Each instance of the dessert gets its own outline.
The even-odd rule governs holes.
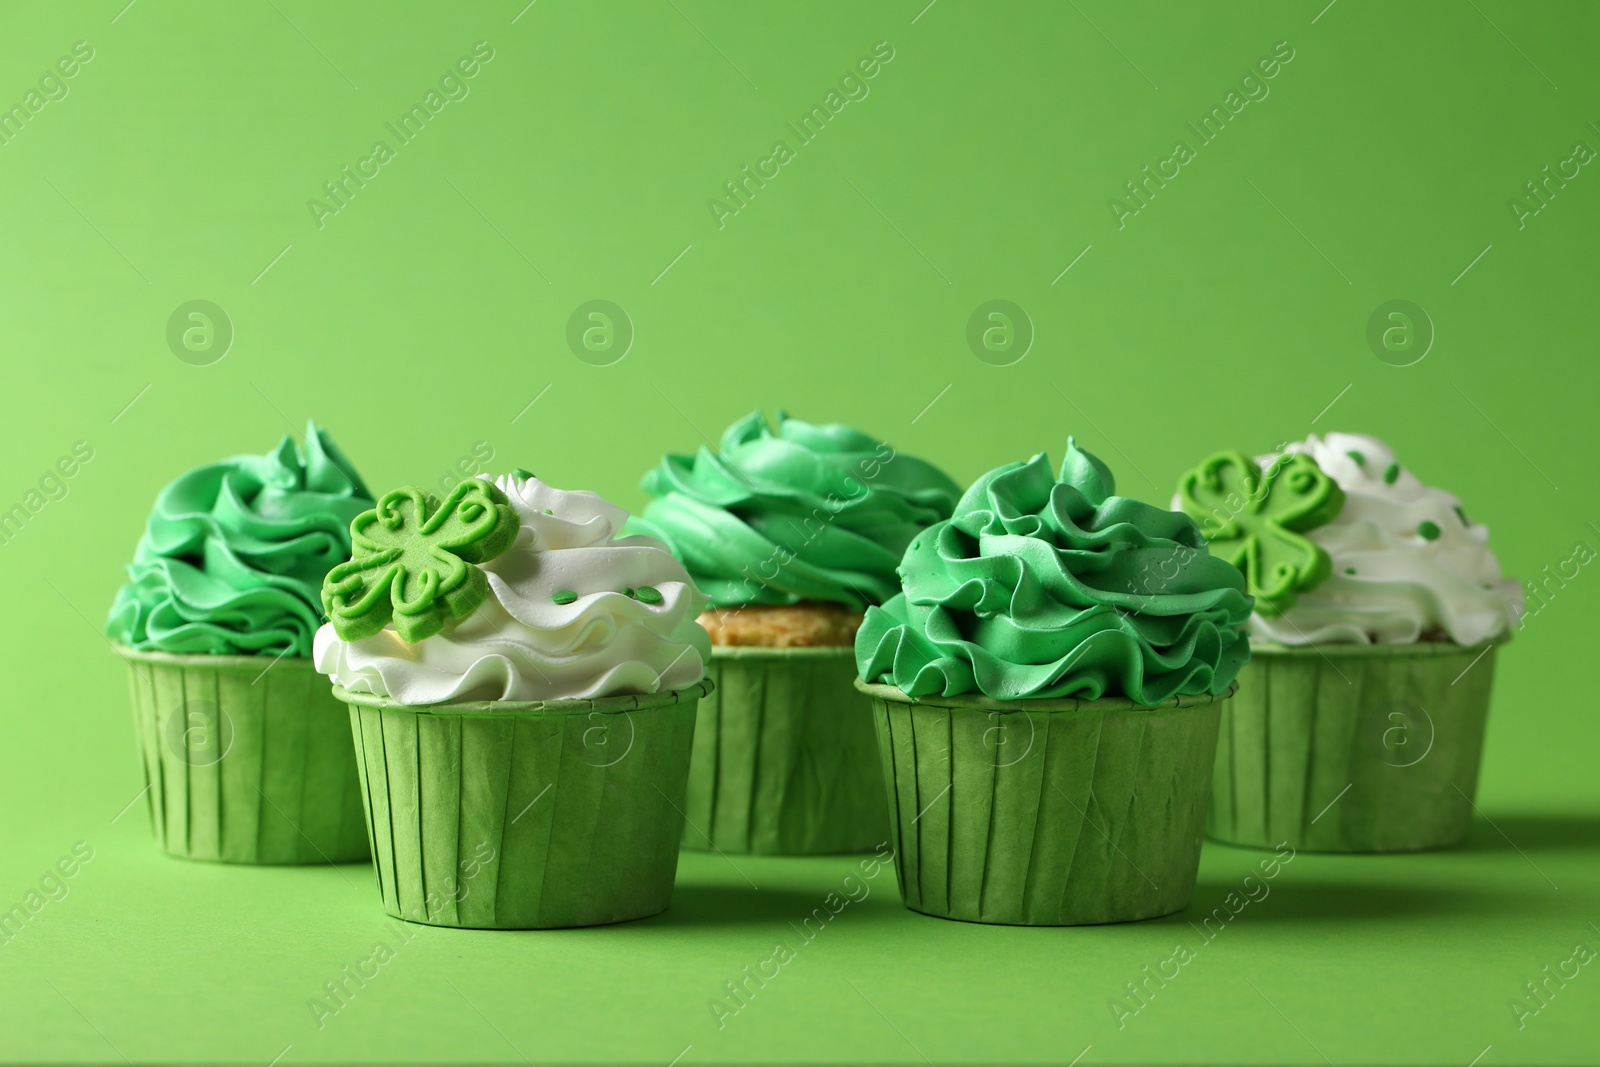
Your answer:
[[[1118,495],[1106,465],[1070,441],[1058,476],[1044,454],[988,472],[968,489],[951,516],[913,539],[898,570],[905,590],[868,613],[855,641],[861,691],[869,694],[892,805],[893,841],[903,897],[911,909],[946,918],[1020,925],[1065,925],[1133,920],[1167,914],[1185,907],[1195,881],[1218,719],[1250,650],[1244,628],[1252,606],[1240,571],[1207,554],[1199,530],[1188,517]]]
[[[852,686],[855,670],[850,648],[865,609],[890,597],[898,588],[894,570],[907,543],[928,525],[948,515],[960,489],[940,470],[850,426],[811,424],[779,412],[775,429],[758,411],[727,429],[718,452],[703,448],[694,457],[669,455],[642,482],[653,498],[633,528],[661,537],[711,601],[701,620],[713,642],[710,666],[717,693],[700,704],[684,846],[742,853],[795,854],[871,850],[887,839],[884,790],[864,701]]]
[[[338,708],[310,665],[312,637],[322,619],[317,593],[326,572],[349,552],[349,521],[373,502],[354,469],[321,428],[309,425],[302,449],[287,437],[269,454],[238,456],[189,471],[161,490],[110,612],[105,631],[128,664],[154,831],[165,851],[189,858],[265,864],[333,862],[363,859],[368,853],[354,758],[347,737],[329,712]]]
[[[1250,459],[1237,452],[1217,454],[1184,476],[1175,503],[1198,521],[1218,556],[1241,564],[1257,604],[1249,624],[1255,654],[1223,723],[1209,833],[1228,842],[1332,851],[1396,851],[1448,846],[1464,838],[1469,829],[1497,645],[1507,639],[1523,603],[1519,584],[1502,575],[1484,526],[1469,519],[1456,496],[1417,480],[1384,442],[1366,435],[1331,433],[1287,445],[1281,452]]]
[[[521,471],[492,481],[483,476],[461,483],[443,500],[415,488],[395,489],[353,522],[353,556],[329,573],[321,594],[330,620],[315,636],[315,661],[351,714],[384,906],[392,916],[435,925],[488,928],[585,926],[644,917],[666,909],[674,881],[696,701],[711,689],[704,677],[710,643],[695,619],[706,599],[658,540],[618,536],[628,513],[592,493],[558,490]]]

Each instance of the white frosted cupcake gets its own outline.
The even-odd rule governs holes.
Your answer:
[[[1330,432],[1250,460],[1236,452],[1217,454],[1185,476],[1174,504],[1199,521],[1213,552],[1243,569],[1257,608],[1249,621],[1253,654],[1222,727],[1209,832],[1220,840],[1267,847],[1286,841],[1298,848],[1334,851],[1395,851],[1449,846],[1468,835],[1497,645],[1507,639],[1523,607],[1520,584],[1503,576],[1483,525],[1470,520],[1456,496],[1425,484],[1399,463],[1389,445],[1371,436]]]
[[[314,661],[351,709],[385,907],[392,915],[438,925],[511,928],[590,925],[652,915],[666,908],[674,876],[696,702],[705,692],[709,638],[695,620],[707,601],[659,540],[617,536],[628,513],[591,493],[562,491],[522,473],[464,483],[442,502],[410,489],[387,494],[352,526],[356,556],[330,574],[323,596],[331,621],[316,634]]]
[[[702,680],[710,639],[695,619],[707,602],[678,561],[652,536],[617,536],[630,513],[591,492],[558,490],[531,476],[513,474],[494,479],[520,520],[516,539],[504,553],[481,564],[490,594],[464,618],[446,620],[438,633],[414,644],[404,640],[393,626],[351,643],[339,638],[332,625],[324,625],[315,637],[315,666],[349,692],[388,697],[401,704],[433,704],[456,701],[526,701],[608,697],[686,688]]]
[[[1256,613],[1251,620],[1252,637],[1291,646],[1352,643],[1403,644],[1444,641],[1469,648],[1507,636],[1523,606],[1521,583],[1503,576],[1496,556],[1488,547],[1489,528],[1468,518],[1457,496],[1424,484],[1398,462],[1388,444],[1370,436],[1332,433],[1289,445],[1285,453],[1309,455],[1344,494],[1344,505],[1332,520],[1305,533],[1307,538],[1327,553],[1332,567],[1326,579],[1297,596],[1291,608],[1277,617]],[[1278,455],[1257,458],[1263,469],[1270,469]]]

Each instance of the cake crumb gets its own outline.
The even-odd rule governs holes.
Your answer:
[[[768,647],[773,648],[851,646],[864,616],[841,605],[807,602],[794,605],[749,605],[738,607],[708,609],[698,617],[699,623],[708,631],[713,645]]]

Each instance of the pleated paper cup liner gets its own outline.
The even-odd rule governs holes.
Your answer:
[[[888,839],[889,826],[882,775],[866,697],[854,689],[855,661],[851,646],[783,648],[714,646],[708,671],[717,684],[715,694],[700,703],[682,843],[685,848],[741,854],[796,855],[870,851]]]
[[[857,681],[856,686],[870,698],[888,790],[896,868],[905,905],[928,915],[983,923],[1040,926],[1099,924],[1153,918],[1186,907],[1195,884],[1219,717],[1231,694],[1177,697],[1151,709],[1124,699],[995,701],[980,697],[909,697],[896,687]]]
[[[1240,678],[1240,694],[1223,714],[1207,833],[1218,841],[1270,849],[1284,842],[1298,850],[1336,852],[1392,852],[1443,848],[1462,842],[1469,834],[1495,663],[1495,644],[1465,647],[1446,642],[1425,642],[1406,645],[1331,645],[1294,647],[1258,642]]]
[[[117,647],[128,667],[135,724],[147,786],[144,794],[157,841],[168,854],[191,859],[248,864],[306,864],[363,861],[370,856],[355,755],[326,679],[303,657],[180,655]]]
[[[713,689],[709,678],[685,689],[648,695],[545,701],[407,705],[333,686],[334,697],[348,704],[383,906],[392,917],[438,926],[492,929],[525,929],[591,926],[642,918],[665,911],[673,889],[697,702]]]

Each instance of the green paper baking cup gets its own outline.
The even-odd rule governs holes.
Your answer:
[[[888,792],[898,880],[907,907],[931,916],[987,923],[1038,926],[1097,924],[1145,919],[1180,911],[1189,901],[1196,878],[1219,715],[1232,693],[1177,697],[1151,709],[1124,699],[999,702],[980,697],[909,697],[896,687],[856,681],[871,701]]]
[[[784,648],[714,646],[708,670],[717,692],[700,704],[688,790],[683,847],[728,853],[785,855],[868,852],[889,839],[882,775],[866,698],[855,690],[855,655],[851,646]]]
[[[354,751],[336,713],[340,706],[329,693],[327,680],[303,657],[179,655],[117,647],[128,666],[135,723],[147,785],[145,794],[157,841],[168,854],[193,859],[250,864],[305,864],[367,860],[369,852]]]
[[[572,700],[409,705],[333,687],[334,697],[348,704],[383,904],[391,916],[436,926],[511,929],[591,926],[647,917],[667,909],[674,882],[696,703],[713,688],[710,679],[688,688],[651,695]]]
[[[1443,848],[1463,841],[1469,832],[1494,670],[1495,644],[1463,647],[1443,641],[1402,645],[1331,645],[1296,647],[1257,642],[1240,677],[1240,694],[1223,713],[1207,834],[1221,842],[1265,848],[1285,843],[1299,850],[1337,852],[1389,852]]]

